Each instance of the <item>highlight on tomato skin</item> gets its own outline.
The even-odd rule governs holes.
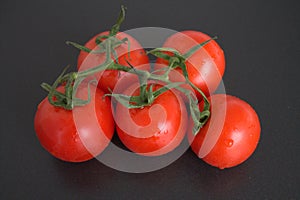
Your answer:
[[[42,146],[51,154],[58,159],[69,162],[82,162],[92,159],[101,153],[109,143],[114,133],[114,123],[111,110],[110,99],[107,97],[104,98],[104,92],[91,85],[91,102],[84,106],[76,107],[72,110],[68,110],[54,106],[49,103],[48,98],[45,98],[39,105],[34,118],[34,127],[38,138]],[[85,99],[87,96],[87,88],[78,88],[77,96]],[[61,92],[64,91],[63,86],[61,86],[56,89]]]
[[[195,137],[193,137],[189,129],[189,139],[191,143],[191,148],[197,156],[210,165],[217,167],[221,169],[234,167],[246,161],[254,152],[258,144],[260,137],[261,128],[258,116],[254,109],[246,102],[236,97],[224,94],[215,94],[208,98],[211,103],[212,111],[211,116],[209,120]],[[216,127],[221,124],[223,127]],[[218,137],[214,138],[216,134]],[[203,106],[201,103],[199,106]]]

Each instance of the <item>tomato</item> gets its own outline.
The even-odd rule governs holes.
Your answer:
[[[119,103],[116,106],[116,116],[115,116],[117,128],[117,132],[120,139],[127,148],[136,153],[148,156],[156,156],[165,154],[176,148],[181,142],[185,136],[187,125],[187,112],[181,97],[171,90],[168,90],[156,98],[150,106],[146,106],[142,108],[133,108],[129,109]],[[124,93],[124,94],[136,96],[139,95],[139,84],[132,84]],[[156,83],[153,87],[154,91],[162,86]]]
[[[225,69],[225,59],[223,51],[216,41],[212,40],[204,46],[198,50],[185,61],[189,78],[192,83],[203,91],[206,96],[208,96],[214,92],[218,86],[222,79]],[[182,54],[187,53],[191,48],[208,40],[212,38],[202,32],[189,30],[176,33],[172,35],[167,39],[163,45],[165,47],[174,48]],[[169,62],[160,58],[157,61],[156,69],[161,68]],[[172,77],[170,73],[170,80],[175,81],[181,82],[183,80],[183,76],[176,75]],[[203,97],[199,93],[195,91],[199,99]],[[181,69],[177,68],[175,69],[182,73]]]
[[[35,115],[34,124],[36,134],[42,146],[51,154],[55,157],[62,160],[72,162],[80,162],[89,160],[101,153],[109,143],[114,131],[114,123],[111,108],[110,99],[107,97],[104,98],[104,92],[98,89],[94,86],[91,86],[91,102],[84,106],[76,107],[72,110],[66,110],[63,108],[55,107],[49,103],[48,98],[45,98],[39,105]],[[83,99],[87,99],[87,88],[79,87],[77,97]],[[61,85],[57,90],[60,91],[64,90]]]
[[[261,129],[259,119],[253,108],[247,103],[239,98],[223,94],[216,94],[209,97],[212,107],[212,111],[210,119],[208,121],[193,140],[191,147],[194,152],[207,163],[220,169],[229,168],[240,164],[250,157],[256,148],[260,137],[260,133]],[[203,106],[203,102],[200,106]]]
[[[119,46],[115,49],[116,51],[119,64],[130,67],[127,61],[133,66],[138,66],[147,64],[147,70],[150,70],[149,59],[145,51],[139,43],[139,42],[129,35],[123,32],[119,32],[116,36],[117,39],[121,40],[127,37],[129,42],[125,43]],[[116,83],[118,82],[119,78],[123,76],[125,72],[114,70],[105,70],[105,71],[97,74],[96,76],[99,80],[98,85],[106,94],[109,90],[113,90]],[[78,66],[77,66],[80,71],[88,69],[104,63],[106,58],[105,53],[98,54],[94,54],[81,51],[78,57]],[[98,50],[99,48],[95,41],[98,36],[110,35],[108,31],[96,35],[89,40],[89,41],[84,45],[90,49]],[[130,55],[128,55],[128,43],[129,43],[130,47],[129,51]],[[115,60],[113,56],[111,57]]]

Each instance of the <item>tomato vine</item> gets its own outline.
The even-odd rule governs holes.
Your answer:
[[[131,65],[129,61],[127,61],[130,67],[124,66],[119,64],[115,49],[124,44],[128,44],[128,53],[130,57],[130,44],[127,38],[121,40],[115,37],[118,32],[119,32],[121,23],[124,21],[126,8],[122,6],[119,16],[115,25],[113,25],[108,35],[100,36],[95,39],[95,43],[99,46],[95,51],[77,43],[68,41],[67,44],[71,45],[80,50],[94,54],[105,54],[105,62],[92,68],[77,72],[72,72],[66,73],[69,67],[65,68],[52,85],[43,82],[40,86],[48,92],[48,101],[54,106],[61,107],[68,110],[72,110],[76,106],[84,106],[90,102],[90,91],[89,86],[94,80],[88,82],[88,99],[80,99],[76,97],[76,92],[80,84],[89,77],[100,71],[109,70],[115,70],[127,72],[138,76],[140,87],[140,92],[139,96],[129,96],[122,94],[109,93],[105,95],[115,98],[119,102],[128,108],[141,108],[152,104],[157,97],[168,90],[175,89],[181,92],[187,97],[188,101],[189,110],[194,123],[193,133],[195,134],[199,132],[200,128],[206,123],[210,115],[210,104],[203,92],[191,82],[188,76],[187,69],[185,62],[191,55],[208,43],[217,38],[212,38],[200,44],[193,46],[187,53],[183,54],[172,48],[157,48],[149,51],[148,53],[165,60],[169,63],[167,68],[163,69],[164,73],[162,74],[157,74],[155,70],[151,72],[144,70],[138,69]],[[185,81],[183,82],[173,82],[169,80],[170,71],[177,67],[181,68]],[[183,87],[184,84],[188,84],[202,95],[204,103],[203,111],[199,111],[198,100],[194,92]],[[153,89],[153,85],[148,86],[148,81],[151,80],[161,82],[165,84],[164,86],[154,91]],[[61,92],[57,91],[56,88],[61,85],[64,85],[65,91]]]

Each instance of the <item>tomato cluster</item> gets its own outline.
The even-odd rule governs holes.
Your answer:
[[[132,152],[146,156],[159,156],[173,151],[187,137],[195,154],[209,164],[223,169],[235,166],[246,160],[254,151],[258,143],[260,135],[260,123],[257,115],[251,106],[244,101],[232,96],[224,94],[214,94],[222,79],[225,69],[225,61],[224,52],[215,40],[202,32],[190,30],[179,32],[170,36],[161,47],[148,52],[156,56],[157,60],[152,69],[146,52],[138,41],[128,34],[119,31],[119,25],[123,21],[124,10],[122,10],[117,24],[113,26],[112,30],[103,32],[93,37],[83,46],[69,42],[81,50],[78,59],[78,71],[73,73],[62,73],[53,85],[43,84],[43,88],[49,92],[49,96],[41,102],[37,110],[34,123],[37,136],[42,146],[54,156],[64,161],[77,162],[87,161],[95,157],[105,150],[115,132],[126,147]],[[97,80],[95,85],[93,79]]]

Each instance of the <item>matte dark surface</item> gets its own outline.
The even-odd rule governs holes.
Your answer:
[[[227,93],[248,101],[255,109],[260,116],[262,129],[260,143],[255,153],[248,161],[237,167],[223,171],[209,166],[196,157],[191,151],[187,151],[181,158],[166,168],[146,174],[132,174],[120,172],[109,168],[95,160],[79,164],[72,164],[59,161],[48,154],[39,144],[33,128],[33,119],[37,105],[47,94],[39,88],[41,81],[52,82],[64,66],[68,64],[76,65],[77,50],[65,45],[66,39],[82,43],[95,34],[109,28],[114,23],[122,1],[81,1],[61,0],[45,1],[31,0],[25,1],[1,0],[0,7],[1,119],[0,157],[1,167],[0,199],[7,199],[300,199],[299,185],[300,169],[299,155],[300,151],[300,90],[299,86],[300,58],[300,9],[298,1],[262,1],[258,0],[246,1],[219,1],[215,0],[205,1],[127,1],[123,2],[128,8],[127,18],[122,27],[123,30],[145,26],[162,27],[178,30],[193,29],[219,36],[218,41],[225,51],[227,62],[224,80]]]

